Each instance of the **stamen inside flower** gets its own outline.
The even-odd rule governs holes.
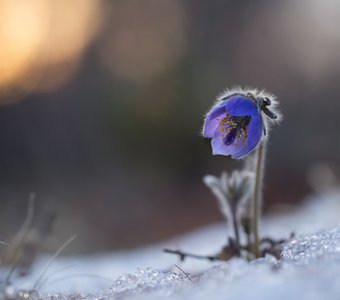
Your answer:
[[[219,126],[218,130],[223,133],[222,138],[225,145],[230,145],[235,143],[239,144],[243,143],[248,137],[248,127],[251,120],[251,116],[231,116],[230,114],[226,114],[226,116],[221,119],[218,119],[218,124]]]

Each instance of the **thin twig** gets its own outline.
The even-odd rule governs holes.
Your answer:
[[[276,240],[269,237],[265,237],[267,238],[263,238],[260,240],[260,244],[264,244],[266,243],[270,245],[270,247],[274,247],[275,246],[280,245],[288,241],[287,239],[282,239]]]
[[[165,249],[162,250],[166,253],[178,255],[181,261],[184,261],[185,259],[185,258],[189,257],[197,259],[200,259],[212,261],[220,260],[221,259],[217,256],[210,256],[200,255],[183,252],[179,250]]]
[[[193,280],[188,273],[187,273],[180,267],[176,264],[173,265],[180,270],[190,281],[194,281]]]

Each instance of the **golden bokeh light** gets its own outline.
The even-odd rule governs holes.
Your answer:
[[[6,0],[0,2],[0,84],[0,88],[10,85],[23,75],[29,68],[36,56],[43,39],[46,34],[46,30],[48,25],[48,20],[46,12],[47,8],[46,1],[40,0],[23,1],[19,0]]]
[[[101,23],[101,2],[89,0],[59,0],[57,1],[49,0],[49,28],[48,33],[45,37],[44,42],[40,50],[39,59],[33,67],[35,76],[30,75],[21,81],[21,85],[25,87],[32,86],[30,85],[38,82],[35,90],[42,92],[46,92],[57,89],[62,86],[70,80],[76,72],[80,63],[85,50],[100,27]]]
[[[129,1],[122,1],[115,3],[113,15],[108,25],[109,32],[108,37],[103,44],[100,53],[103,62],[116,76],[126,80],[137,81],[141,81],[165,71],[169,67],[176,63],[185,49],[186,45],[186,40],[185,19],[184,10],[180,2],[176,0],[146,0],[144,1],[133,0]]]
[[[79,55],[80,52],[84,50],[97,30],[101,19],[99,1],[87,0],[57,0],[59,1],[50,0],[49,3],[49,30],[48,34],[45,38],[42,50],[43,58],[47,64],[54,64]]]
[[[2,0],[0,6],[0,90],[4,91],[22,89],[28,91],[50,91],[58,88],[69,81],[76,72],[85,51],[100,27],[102,16],[102,1],[82,0],[55,0]],[[8,99],[2,99],[1,102],[8,102]]]

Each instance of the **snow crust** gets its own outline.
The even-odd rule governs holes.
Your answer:
[[[318,233],[302,237],[289,243],[285,247],[282,260],[278,261],[271,256],[248,263],[240,259],[234,259],[225,263],[221,263],[209,268],[199,275],[185,274],[179,270],[162,271],[150,268],[142,269],[120,276],[115,280],[110,288],[94,296],[72,295],[72,299],[134,299],[138,300],[171,299],[183,300],[188,299],[222,299],[283,299],[339,299],[340,293],[340,226],[333,229],[323,230]],[[64,295],[59,294],[46,297],[48,299],[66,299]]]
[[[228,233],[225,224],[216,224],[165,242],[134,250],[93,256],[61,258],[57,259],[46,276],[47,281],[32,298],[53,299],[134,299],[138,300],[169,299],[217,299],[283,299],[340,299],[340,191],[332,191],[308,200],[305,205],[295,212],[287,215],[272,216],[265,219],[262,225],[262,234],[277,238],[288,237],[293,230],[297,235],[295,239],[285,244],[281,260],[276,260],[272,255],[249,263],[241,259],[233,259],[227,262],[212,262],[188,259],[183,263],[175,256],[162,253],[162,248],[167,247],[200,254],[215,254],[223,245]],[[48,258],[42,258],[35,266],[35,270],[30,278],[15,281],[15,286],[19,289],[28,289],[33,286]]]

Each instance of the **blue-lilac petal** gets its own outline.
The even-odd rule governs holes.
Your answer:
[[[237,128],[233,128],[223,139],[224,142],[226,146],[232,145],[235,141],[237,137],[237,132],[238,134]]]
[[[232,146],[226,146],[222,135],[223,134],[218,131],[217,130],[215,136],[211,139],[212,153],[214,155],[223,155],[227,156],[232,154],[234,149]]]
[[[244,116],[248,115],[251,116],[255,116],[259,114],[258,108],[255,102],[249,98],[245,96],[239,95],[235,95],[222,100],[215,105],[208,114],[205,121],[203,128],[203,135],[209,138],[213,138],[215,132],[218,127],[218,119],[223,113],[227,113],[233,116]]]
[[[220,103],[214,107],[212,109],[208,114],[205,120],[205,122],[203,128],[203,134],[204,136],[209,138],[213,138],[215,132],[218,127],[218,120],[217,120],[220,116],[226,112],[225,107],[225,103],[223,102],[224,103]]]
[[[263,131],[263,123],[262,118],[259,114],[257,117],[253,116],[248,127],[248,137],[244,142],[244,143],[238,146],[233,146],[238,149],[232,155],[233,158],[238,159],[254,150],[260,141]]]
[[[240,95],[236,95],[230,97],[222,101],[225,101],[225,108],[226,112],[233,116],[244,116],[248,115],[251,116],[255,116],[259,114],[259,112],[256,102],[251,99],[247,97]]]
[[[256,103],[251,99],[243,95],[237,94],[221,101],[215,106],[211,110],[208,114],[204,124],[203,133],[204,136],[212,138],[211,142],[213,155],[230,155],[234,158],[240,158],[254,150],[260,141],[263,131],[263,123],[261,115]],[[237,136],[239,131],[232,131],[225,137],[226,133],[221,131],[219,122],[221,116],[225,117],[225,113],[235,117],[240,116],[250,116],[251,118],[249,124],[247,124],[247,137],[243,140],[239,140]]]
[[[214,155],[223,155],[227,156],[230,155],[234,156],[235,152],[236,154],[238,150],[238,148],[233,145],[226,145],[224,139],[224,133],[218,130],[217,130],[212,140],[211,139],[212,153]]]

